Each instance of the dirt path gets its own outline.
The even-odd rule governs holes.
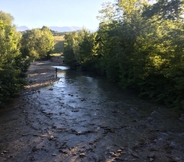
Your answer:
[[[119,94],[117,89],[108,90],[104,90],[98,87],[101,84],[106,88],[106,83],[101,83],[87,76],[79,76],[72,78],[70,72],[67,76],[60,74],[61,80],[56,80],[54,68],[50,67],[56,65],[50,62],[36,62],[30,68],[28,74],[29,85],[26,88],[22,96],[13,101],[9,104],[5,110],[1,110],[0,115],[0,162],[119,162],[123,161],[134,162],[184,162],[184,119],[180,120],[178,116],[171,111],[163,108],[130,96],[127,94]],[[52,84],[55,80],[56,83]]]

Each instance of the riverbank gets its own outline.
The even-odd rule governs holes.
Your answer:
[[[62,64],[60,63],[49,61],[36,61],[32,63],[28,70],[27,75],[27,85],[25,87],[26,90],[35,90],[45,86],[47,86],[58,80],[57,76],[56,75],[55,68],[52,66],[58,66]],[[59,68],[58,71],[59,73]]]

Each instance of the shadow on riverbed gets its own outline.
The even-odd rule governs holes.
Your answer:
[[[36,61],[38,62],[34,62],[30,67],[28,72],[27,73],[27,85],[25,87],[26,90],[35,90],[40,88],[46,86],[53,84],[56,81],[60,79],[57,76],[57,72],[56,74],[55,68],[59,69],[58,70],[58,72],[62,70],[66,70],[68,68],[65,66],[59,66],[60,64],[48,61],[44,61],[40,62]],[[54,66],[51,66],[52,65]]]
[[[56,81],[59,79],[55,76],[57,75],[53,72],[54,73],[48,72],[44,72],[46,73],[37,73],[29,74],[27,78],[27,85],[25,87],[26,90],[33,89],[38,89],[42,87],[50,85],[54,83],[54,81]]]

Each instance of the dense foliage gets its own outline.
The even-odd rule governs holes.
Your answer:
[[[89,71],[90,70],[93,68],[93,63],[96,57],[96,52],[94,52],[95,42],[96,33],[92,34],[88,31],[85,29],[82,30],[77,32],[75,32],[67,33],[65,36],[64,53],[65,61],[70,67],[75,68],[83,68],[83,70],[86,70],[86,67]]]
[[[64,54],[66,63],[71,66],[77,68],[79,67],[83,69],[92,70],[107,76],[111,80],[119,83],[122,88],[132,87],[140,91],[140,96],[147,96],[152,99],[174,107],[184,109],[184,28],[183,14],[184,8],[184,2],[180,0],[157,0],[155,4],[151,4],[146,0],[119,0],[117,5],[113,5],[110,3],[103,4],[103,7],[98,18],[100,21],[99,28],[96,33],[91,33],[85,30],[64,35],[66,40]]]
[[[24,57],[27,56],[33,60],[38,59],[43,59],[49,57],[49,55],[54,48],[54,38],[49,28],[45,26],[43,26],[42,29],[35,29],[29,30],[23,33],[21,43],[21,51]]]
[[[16,27],[12,24],[13,18],[10,14],[0,11],[0,107],[10,98],[15,96],[20,93],[25,84],[25,79],[27,70],[30,64],[33,60],[47,57],[50,51],[52,51],[54,46],[54,42],[52,34],[48,28],[44,26],[42,29],[35,29],[27,31],[22,34],[16,31]]]
[[[22,54],[20,52],[20,46],[21,34],[17,32],[16,33],[16,28],[12,24],[13,17],[9,14],[3,13],[5,12],[0,11],[0,105],[10,97],[12,97],[16,95],[23,88],[24,82],[25,73],[29,64],[29,60],[28,62],[27,58],[22,58]]]

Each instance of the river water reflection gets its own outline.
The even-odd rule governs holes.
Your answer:
[[[63,68],[62,71],[58,72],[59,81],[55,82],[54,85],[40,89],[43,95],[39,98],[40,102],[46,102],[50,106],[42,106],[43,113],[52,114],[52,120],[55,126],[66,130],[65,134],[61,136],[67,142],[67,146],[71,148],[76,146],[83,147],[92,151],[85,151],[85,157],[84,161],[89,161],[94,158],[104,161],[112,160],[139,161],[141,162],[146,161],[184,161],[184,121],[180,120],[178,116],[171,110],[163,106],[151,103],[138,98],[130,92],[126,92],[122,90],[115,84],[110,83],[107,79],[96,76],[91,73],[82,73]]]

